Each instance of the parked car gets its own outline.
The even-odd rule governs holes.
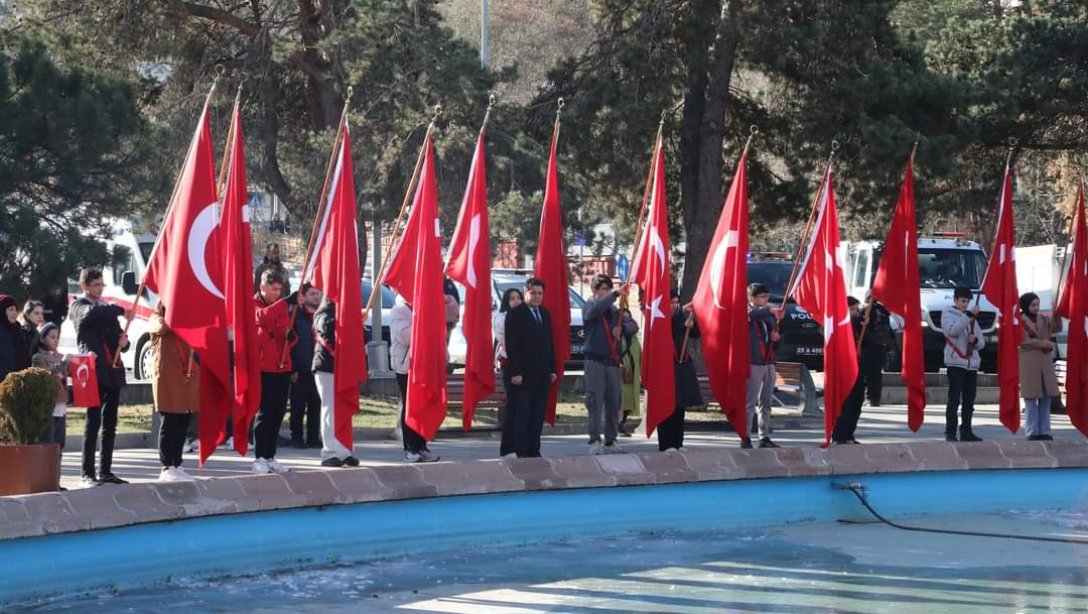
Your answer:
[[[571,310],[570,342],[571,354],[565,369],[574,370],[583,368],[585,336],[582,318],[582,311],[585,301],[573,288],[568,288]],[[500,272],[492,274],[492,314],[496,313],[503,293],[510,288],[517,288],[523,291],[525,282],[530,276],[529,274]],[[449,347],[450,365],[463,366],[466,360],[467,344],[459,322],[451,334]],[[463,300],[465,289],[457,283],[458,291]],[[464,306],[462,300],[462,313]]]

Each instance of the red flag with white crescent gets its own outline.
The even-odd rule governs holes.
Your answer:
[[[101,405],[101,400],[97,380],[95,361],[90,355],[82,354],[69,357],[69,375],[72,381],[72,407],[97,407]]]
[[[424,142],[424,162],[407,228],[387,272],[385,283],[405,297],[412,308],[409,368],[405,415],[406,425],[429,441],[433,439],[447,414],[447,335],[444,312],[444,285],[438,214],[438,199],[433,145],[429,135]]]
[[[199,120],[175,190],[175,195],[157,242],[152,251],[144,278],[145,287],[157,294],[165,309],[165,323],[200,356],[200,411],[226,418],[231,404],[230,374],[221,254],[216,226],[220,218],[207,103]]]
[[[248,203],[248,188],[245,164],[244,137],[242,129],[240,108],[236,105],[232,118],[233,128],[228,152],[227,173],[222,196],[223,204],[219,230],[219,235],[222,246],[226,323],[233,337],[233,406],[231,411],[235,433],[247,433],[261,401],[258,334],[253,306],[253,262]],[[224,417],[214,416],[212,412],[200,411],[200,451],[203,463],[226,434]],[[246,454],[248,447],[248,437],[234,437],[234,448],[240,454]]]
[[[746,381],[750,374],[750,355],[748,329],[747,256],[749,245],[749,221],[746,164],[746,152],[739,161],[693,299],[694,312],[701,332],[701,341],[709,382],[722,411],[742,439],[747,432],[746,387],[736,383]]]
[[[669,261],[669,241],[663,147],[659,146],[654,155],[654,178],[645,231],[646,245],[641,278],[645,308],[644,318],[645,326],[641,370],[641,380],[647,391],[646,436],[651,436],[659,424],[666,420],[676,410],[675,385],[676,348],[673,341],[670,302],[671,280]]]
[[[913,180],[913,153],[905,172],[895,211],[872,287],[870,301],[880,301],[890,312],[901,316],[904,322],[901,376],[907,385],[908,399],[908,427],[916,433],[923,423],[926,400],[921,306],[916,288],[920,287],[917,245],[917,232]]]
[[[1021,333],[1019,313],[1019,295],[1016,279],[1015,252],[1015,234],[1013,218],[1013,180],[1011,170],[1008,164],[1005,169],[999,201],[998,219],[993,246],[981,290],[999,312],[998,343],[999,420],[1011,433],[1019,431],[1020,421],[1019,347],[1021,342]]]
[[[552,138],[537,249],[534,274],[546,284],[542,305],[550,316],[556,365],[556,379],[550,389],[545,420],[554,427],[559,386],[562,382],[565,364],[570,356],[570,328],[571,314],[569,289],[570,270],[566,255],[557,166],[557,147],[559,128],[557,123]]]
[[[831,433],[858,375],[858,360],[846,292],[844,270],[845,254],[840,239],[833,183],[833,173],[829,167],[822,185],[816,220],[791,293],[799,305],[810,313],[815,321],[822,324],[824,337],[824,367],[825,447],[830,441]]]
[[[313,256],[308,266],[313,286],[323,292],[335,305],[334,347],[335,357],[333,368],[335,394],[334,413],[334,430],[337,440],[349,450],[353,450],[353,435],[352,420],[359,410],[359,386],[367,378],[367,366],[363,328],[360,254],[358,241],[357,212],[350,134],[349,128],[345,119],[324,212],[314,244]]]
[[[467,344],[463,401],[463,429],[470,430],[476,404],[489,396],[495,388],[493,341],[491,325],[492,309],[492,292],[490,268],[490,252],[484,132],[481,128],[457,225],[449,249],[447,272],[450,278],[461,283],[465,288],[462,328]]]
[[[1070,263],[1055,316],[1069,319],[1066,359],[1066,408],[1071,424],[1088,437],[1088,225],[1085,218],[1084,187],[1080,184],[1078,191],[1071,253],[1065,259]]]

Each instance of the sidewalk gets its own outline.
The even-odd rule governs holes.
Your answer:
[[[944,407],[932,406],[927,409],[926,422],[918,433],[911,433],[906,425],[906,407],[902,405],[886,405],[878,408],[864,407],[856,438],[865,443],[889,443],[932,440],[943,441]],[[430,446],[444,461],[495,458],[498,454],[498,432],[484,432],[477,435],[445,438],[441,435]],[[788,413],[772,421],[775,426],[774,440],[782,446],[818,446],[823,440],[823,418],[799,418]],[[119,476],[135,482],[156,480],[160,470],[157,451],[147,448],[115,450],[113,471]],[[185,469],[197,478],[210,478],[249,473],[252,461],[252,449],[247,459],[221,447],[209,460],[204,469],[196,469],[196,455],[185,455]],[[364,438],[356,443],[356,455],[365,466],[402,464],[402,446],[397,440]],[[542,452],[546,456],[572,456],[587,454],[587,437],[582,434],[551,434],[551,428],[545,425]],[[997,405],[981,405],[975,411],[975,432],[985,440],[1023,439],[1023,434],[1012,435],[997,421]],[[733,432],[722,430],[691,432],[685,439],[685,447],[696,449],[721,446],[736,447],[739,441]],[[283,446],[276,458],[292,469],[320,469],[319,451],[314,449],[298,450]],[[61,485],[70,488],[79,488],[80,451],[70,445],[64,454]],[[656,438],[647,440],[643,434],[618,440],[622,450],[644,452],[657,451]],[[1058,439],[1083,439],[1064,415],[1053,415],[1053,435]]]

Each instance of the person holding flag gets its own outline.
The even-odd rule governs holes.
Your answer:
[[[195,357],[189,345],[172,331],[164,320],[165,306],[161,301],[150,319],[149,330],[152,360],[151,365],[152,387],[155,409],[161,417],[158,441],[158,449],[161,467],[159,481],[186,481],[194,479],[181,468],[183,448],[192,414],[197,412],[199,405],[199,390],[200,374],[194,363]]]
[[[286,410],[290,387],[292,367],[289,354],[283,361],[284,349],[295,341],[286,300],[280,297],[285,281],[275,270],[266,270],[263,274],[259,292],[252,298],[258,332],[259,346],[259,362],[261,370],[261,401],[254,423],[255,458],[252,470],[254,474],[285,473],[289,470],[276,460],[279,432]],[[246,433],[235,433],[236,438],[246,437]]]
[[[116,435],[117,413],[121,389],[125,383],[125,368],[114,363],[115,353],[126,351],[130,344],[117,319],[122,316],[131,319],[133,312],[101,300],[104,287],[102,272],[92,267],[81,270],[79,281],[83,294],[71,304],[68,315],[76,332],[79,352],[83,354],[93,353],[100,394],[100,405],[87,408],[82,455],[82,487],[92,487],[101,484],[124,484],[128,482],[112,474],[112,457]],[[100,427],[102,431],[102,443],[99,474],[95,475],[95,454]]]
[[[782,308],[775,309],[768,306],[770,296],[768,287],[761,283],[753,283],[748,286],[749,303],[748,320],[748,333],[750,374],[747,380],[747,422],[749,430],[741,433],[741,448],[753,448],[749,429],[755,426],[758,414],[759,447],[773,448],[779,446],[771,440],[770,435],[772,430],[770,425],[771,411],[776,375],[774,345],[780,338],[778,326],[785,312]]]
[[[657,425],[659,452],[678,451],[683,450],[686,408],[704,405],[701,394],[694,362],[689,350],[689,340],[700,338],[700,330],[692,312],[694,306],[690,303],[681,308],[679,294],[676,290],[670,290],[670,296],[672,341],[675,354],[674,375],[674,391],[675,399],[673,412]]]
[[[592,282],[594,298],[583,305],[583,321],[585,325],[585,373],[586,405],[589,421],[589,454],[597,454],[614,450],[622,399],[620,349],[626,327],[634,326],[634,321],[622,322],[616,302],[619,297],[629,295],[630,288],[626,283],[614,291],[611,276],[597,275]]]
[[[941,315],[941,324],[946,343],[944,357],[948,382],[948,398],[946,406],[946,422],[945,437],[948,442],[963,441],[970,442],[983,441],[972,431],[972,421],[977,382],[977,372],[981,363],[980,352],[986,345],[977,322],[978,304],[970,305],[973,295],[971,288],[956,287],[953,296],[953,305],[944,309]],[[962,422],[957,421],[962,415]]]

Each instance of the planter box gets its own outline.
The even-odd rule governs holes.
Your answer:
[[[35,444],[33,445],[0,445],[0,467],[4,467],[0,474],[0,496],[51,492],[59,490],[60,470],[60,448],[58,444]]]

